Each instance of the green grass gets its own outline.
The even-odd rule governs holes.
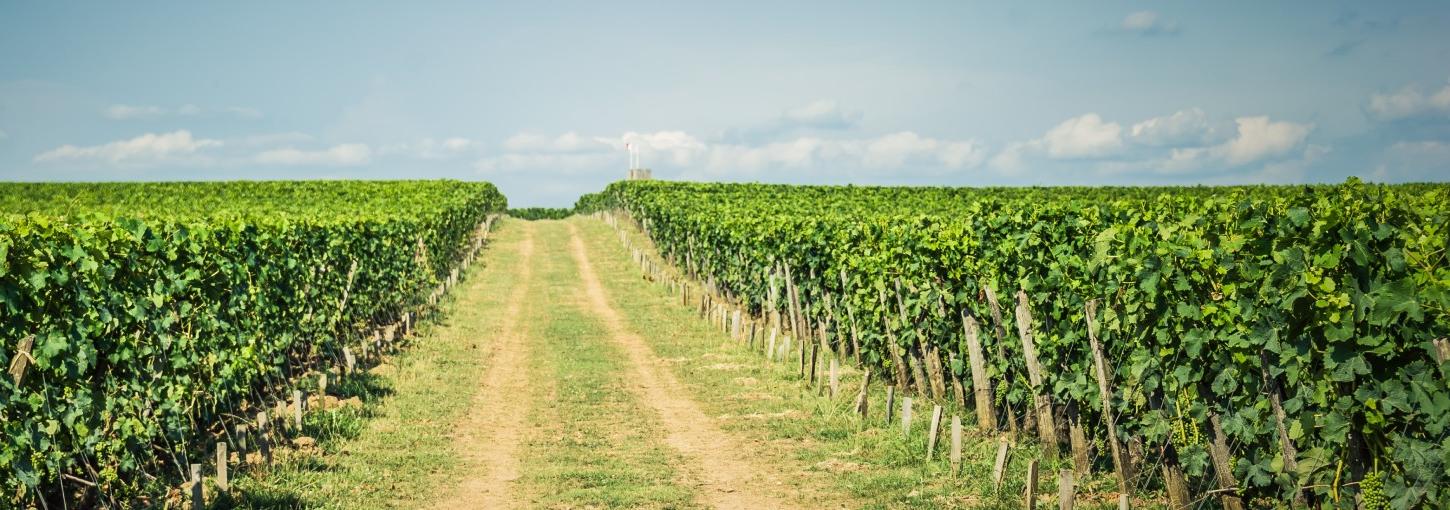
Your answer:
[[[486,365],[484,342],[499,326],[499,315],[518,266],[519,222],[505,222],[466,279],[450,294],[454,300],[445,302],[442,322],[424,326],[406,351],[362,376],[343,379],[335,383],[334,395],[358,395],[365,401],[362,407],[308,414],[304,421],[304,434],[314,434],[324,455],[287,458],[269,470],[251,470],[233,477],[235,500],[221,501],[219,506],[254,508],[412,508],[424,505],[459,477],[449,425],[465,414]]]
[[[879,377],[871,384],[870,417],[864,427],[851,408],[860,383],[861,371],[845,368],[837,399],[820,396],[798,374],[795,359],[773,363],[699,317],[695,308],[680,305],[679,297],[658,285],[646,284],[613,230],[600,221],[580,217],[576,220],[607,290],[623,312],[630,328],[641,333],[659,356],[671,361],[671,368],[709,415],[720,417],[721,429],[766,445],[757,451],[765,461],[801,473],[790,477],[805,501],[824,501],[845,496],[848,506],[870,508],[1021,508],[1028,460],[1039,457],[1035,443],[1021,443],[1013,448],[1003,486],[994,490],[991,481],[998,439],[974,432],[975,415],[946,407],[934,462],[924,459],[932,403],[916,398],[912,434],[907,438],[900,430],[898,397],[896,420],[887,427],[884,416],[885,388]],[[962,472],[952,477],[947,455],[950,444],[950,420],[953,413],[961,414],[964,428]],[[1040,462],[1039,502],[1055,501],[1057,470],[1071,467],[1061,460]],[[1103,473],[1077,483],[1081,486],[1115,489]],[[627,233],[636,247],[646,246],[644,236],[631,230]],[[1109,503],[1080,504],[1079,508],[1110,508]],[[692,301],[699,293],[698,287],[691,290]]]
[[[745,447],[757,466],[776,471],[785,486],[768,488],[786,503],[805,508],[1020,508],[1027,461],[1038,455],[1035,444],[1015,446],[1002,489],[993,490],[990,479],[997,438],[972,432],[973,416],[962,413],[966,432],[962,473],[953,478],[946,460],[952,409],[946,409],[937,458],[929,463],[923,459],[931,404],[918,399],[912,435],[903,436],[898,423],[884,423],[884,384],[872,384],[870,418],[865,424],[850,410],[862,373],[845,368],[838,398],[821,397],[797,375],[794,360],[772,363],[697,317],[695,309],[679,305],[679,297],[643,280],[613,231],[596,220],[574,218],[608,294],[629,328],[643,336],[704,412]],[[393,358],[387,367],[334,383],[333,395],[362,397],[364,406],[308,414],[303,432],[317,438],[322,455],[291,457],[270,471],[247,472],[234,482],[236,498],[221,504],[255,508],[410,508],[426,506],[445,497],[463,475],[456,442],[448,433],[465,415],[488,367],[486,342],[496,332],[520,266],[515,258],[524,222],[509,221],[483,256],[483,262],[445,304],[447,320],[426,330],[405,353]],[[528,431],[518,449],[521,477],[511,485],[516,501],[529,508],[699,508],[684,460],[663,442],[666,435],[652,409],[634,397],[629,360],[586,307],[577,267],[569,254],[566,222],[534,222],[534,275],[519,319],[533,348],[526,363],[532,382],[523,398],[529,399]],[[1057,471],[1064,463],[1042,462],[1039,502],[1053,506]],[[1112,491],[1112,483],[1101,474],[1078,483],[1092,491]],[[1110,508],[1097,501],[1078,508]]]
[[[578,270],[568,253],[565,226],[559,222],[540,223],[538,240],[542,254],[536,267],[544,284],[540,293],[529,297],[536,305],[527,319],[537,325],[537,347],[529,369],[539,380],[550,382],[535,386],[533,411],[528,418],[534,432],[522,452],[522,489],[534,506],[550,508],[694,508],[692,491],[675,483],[677,458],[662,442],[664,435],[650,410],[634,399],[627,386],[625,358],[607,336],[605,328],[582,308]]]

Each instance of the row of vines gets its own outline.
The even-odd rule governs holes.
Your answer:
[[[1100,472],[1122,472],[1124,490],[1168,490],[1172,504],[1185,505],[1207,502],[1230,507],[1288,504],[1381,508],[1450,507],[1450,292],[1450,185],[1374,185],[1352,180],[1340,185],[1198,188],[894,188],[619,182],[580,204],[579,209],[621,208],[638,220],[665,256],[760,316],[789,315],[793,290],[805,321],[794,328],[920,395],[992,410],[982,427],[1040,437],[1050,455],[1062,443]],[[975,343],[989,384],[975,386],[969,361]],[[1095,378],[1096,358],[1105,359],[1106,399]],[[1183,485],[1201,488],[1190,501],[1173,497]],[[1116,459],[1102,452],[1109,441],[1133,459]],[[1079,455],[1083,442],[1098,455]]]
[[[488,215],[506,209],[506,199],[490,184],[447,181],[49,184],[0,183],[0,358],[29,366],[0,382],[0,505],[55,499],[68,480],[86,482],[114,499],[156,490],[149,485],[185,477],[185,459],[224,417],[263,407],[280,397],[271,394],[314,359],[335,357],[368,326],[394,320],[429,301],[428,290],[449,277]]]

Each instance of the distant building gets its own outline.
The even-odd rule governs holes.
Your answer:
[[[650,169],[646,168],[635,168],[628,171],[628,180],[652,180],[652,173]]]

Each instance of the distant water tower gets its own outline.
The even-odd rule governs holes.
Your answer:
[[[640,167],[640,156],[638,147],[626,142],[625,146],[629,154],[629,159],[628,180],[648,180],[652,179],[652,173],[650,169]]]

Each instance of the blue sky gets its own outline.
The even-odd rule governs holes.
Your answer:
[[[690,5],[678,2],[367,3],[363,2],[191,3],[0,2],[0,180],[122,180],[446,177],[497,182],[515,205],[562,206],[625,175],[627,142],[643,148],[643,161],[660,178],[768,182],[983,185],[1269,183],[1341,181],[1350,174],[1381,181],[1443,181],[1450,177],[1450,2],[1071,2],[1057,3],[736,1]]]

